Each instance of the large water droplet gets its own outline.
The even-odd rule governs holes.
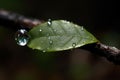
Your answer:
[[[51,26],[52,24],[52,20],[50,19],[49,18],[47,22],[48,26]]]
[[[28,43],[29,39],[29,35],[28,35],[26,30],[25,29],[21,29],[17,31],[15,35],[15,39],[18,45],[23,46],[24,46]]]
[[[75,48],[76,47],[76,43],[72,43],[72,47]]]

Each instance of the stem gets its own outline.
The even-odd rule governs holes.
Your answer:
[[[25,27],[26,28],[30,29],[37,25],[42,23],[44,21],[41,21],[37,19],[28,18],[23,16],[22,15],[11,12],[4,10],[0,10],[0,25],[6,26],[10,27],[11,25],[14,29],[15,28],[17,24],[17,26],[21,26],[21,25]]]
[[[114,62],[116,64],[120,64],[120,50],[115,47],[109,46],[106,45],[101,43],[97,43],[96,46],[96,50],[97,48],[99,52],[100,51],[102,56],[106,57],[108,60]]]
[[[90,51],[91,51],[91,52],[106,58],[110,61],[116,64],[120,64],[120,50],[115,47],[110,46],[103,44],[99,42],[97,43],[91,44],[83,46],[82,49],[84,49]]]
[[[23,28],[31,29],[35,26],[39,24],[43,23],[43,21],[36,19],[27,18],[24,16],[11,12],[6,11],[4,10],[0,10],[0,25],[7,26],[11,28],[16,29],[16,26],[22,25],[25,27]],[[84,46],[82,48],[90,51],[94,53],[96,53],[101,56],[105,57],[110,61],[111,61],[116,64],[120,64],[120,50],[114,47],[108,46],[103,44],[99,42],[97,43],[96,43]],[[13,27],[10,27],[11,26]]]

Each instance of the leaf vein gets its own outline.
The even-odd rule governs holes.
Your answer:
[[[69,43],[73,38],[73,36],[70,37],[72,38],[70,38],[64,43],[62,47],[63,47]]]

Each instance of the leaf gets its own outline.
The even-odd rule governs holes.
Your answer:
[[[27,44],[29,48],[40,50],[44,52],[46,51],[47,52],[59,51],[66,50],[74,48],[76,48],[80,47],[84,45],[94,43],[99,41],[92,35],[92,34],[87,31],[81,26],[79,26],[70,22],[63,20],[55,20],[51,22],[46,22],[39,25],[35,27],[29,31],[29,35],[31,36],[29,43]]]

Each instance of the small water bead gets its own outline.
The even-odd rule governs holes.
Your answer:
[[[86,42],[87,41],[83,41],[82,44],[85,44]]]
[[[41,32],[43,30],[40,29],[39,31]]]
[[[24,46],[28,43],[29,39],[29,35],[28,35],[26,30],[25,29],[21,29],[17,31],[15,35],[15,39],[18,45],[23,46]]]
[[[54,32],[57,32],[56,28],[55,30],[54,28]]]
[[[47,51],[43,50],[44,53]]]
[[[51,38],[49,35],[48,39],[50,40]]]
[[[48,26],[51,26],[52,24],[52,20],[50,19],[49,18],[47,22]]]
[[[72,47],[75,48],[76,47],[76,43],[72,43]]]
[[[48,42],[51,44],[53,44],[53,41],[51,40]]]
[[[81,28],[82,32],[84,29],[83,25]]]
[[[49,48],[48,46],[47,50],[51,49]]]

